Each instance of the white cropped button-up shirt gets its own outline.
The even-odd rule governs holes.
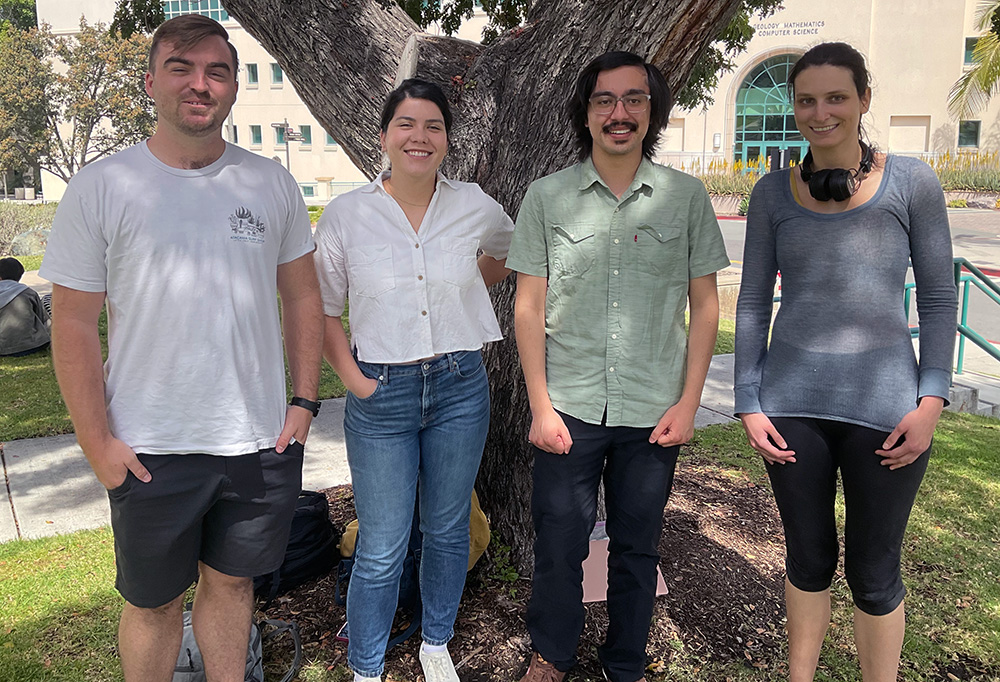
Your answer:
[[[418,232],[413,229],[400,207],[384,189],[381,175],[370,184],[333,199],[324,211],[317,228],[315,256],[326,316],[342,316],[348,299],[352,346],[362,362],[395,364],[412,362],[439,354],[481,348],[484,343],[503,338],[477,263],[478,250],[498,260],[507,257],[514,225],[501,206],[475,184],[449,180],[439,173],[436,189]]]

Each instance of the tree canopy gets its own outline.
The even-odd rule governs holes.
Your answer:
[[[35,0],[0,0],[0,28],[8,26],[23,30],[28,30],[37,26],[37,15],[36,11]]]
[[[90,25],[81,20],[79,33],[73,36],[55,37],[48,26],[24,31],[8,28],[0,36],[0,105],[0,165],[10,167],[36,166],[68,181],[83,166],[148,137],[154,129],[155,117],[151,103],[143,88],[149,39],[139,34],[125,40],[109,32],[103,24]]]

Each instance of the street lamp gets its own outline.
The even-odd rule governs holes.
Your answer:
[[[276,130],[282,130],[285,143],[286,169],[290,174],[290,155],[289,150],[290,146],[290,142],[295,141],[301,142],[303,138],[301,133],[291,127],[286,118],[282,123],[272,123],[270,126]]]

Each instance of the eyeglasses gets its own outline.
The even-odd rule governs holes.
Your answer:
[[[643,113],[647,108],[651,99],[651,95],[644,93],[630,93],[617,98],[611,95],[602,94],[591,97],[589,101],[594,112],[601,115],[606,115],[612,113],[620,100],[623,104],[626,112],[634,114]]]

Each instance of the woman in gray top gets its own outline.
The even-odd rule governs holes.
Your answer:
[[[735,404],[751,445],[764,457],[784,526],[786,542],[786,596],[790,681],[812,680],[830,617],[830,586],[837,564],[839,549],[834,511],[837,471],[842,477],[846,505],[845,572],[855,605],[855,639],[865,682],[895,681],[904,631],[903,587],[900,575],[900,549],[909,513],[928,461],[932,434],[948,395],[955,330],[956,301],[949,230],[942,189],[932,169],[916,159],[879,154],[861,140],[861,116],[869,110],[871,91],[863,56],[845,43],[824,43],[803,54],[787,79],[797,127],[810,144],[809,154],[798,167],[764,175],[753,190],[747,220],[743,276],[737,310]],[[917,285],[921,356],[916,359],[901,298],[910,261]],[[781,271],[782,301],[768,342],[774,282]]]

